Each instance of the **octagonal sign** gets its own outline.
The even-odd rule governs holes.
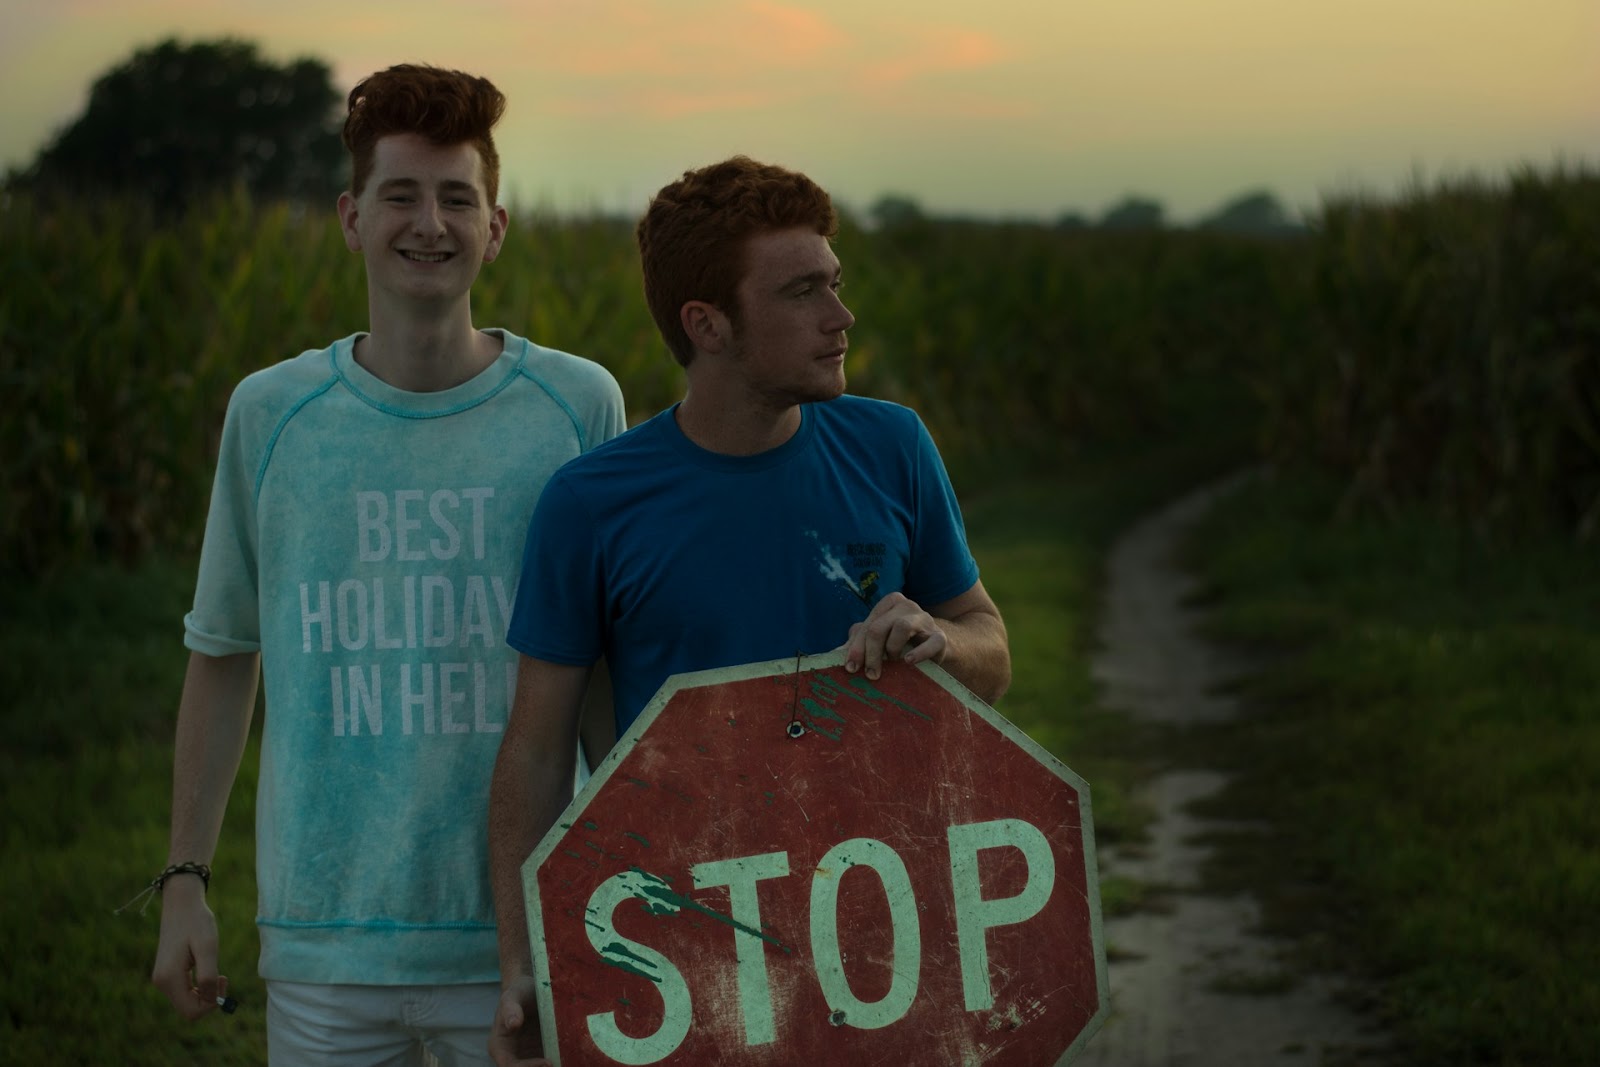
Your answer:
[[[928,1064],[1057,1065],[1069,1063],[1103,1020],[1109,1007],[1088,785],[937,666],[890,664],[876,683],[844,671],[840,653],[673,676],[626,734],[522,868],[547,1057],[559,1064]]]

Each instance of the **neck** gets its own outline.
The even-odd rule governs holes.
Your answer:
[[[463,383],[484,370],[499,354],[502,342],[473,328],[469,309],[464,303],[459,312],[444,317],[434,314],[378,313],[374,307],[368,335],[357,342],[354,354],[357,363],[390,386],[410,392],[438,392]]]
[[[797,432],[801,424],[801,410],[798,404],[776,405],[712,396],[707,389],[696,390],[692,382],[676,413],[677,424],[686,437],[700,447],[715,453],[738,456],[759,454],[784,444]]]

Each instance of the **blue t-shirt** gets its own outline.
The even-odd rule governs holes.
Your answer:
[[[553,476],[534,511],[508,637],[510,645],[533,658],[585,666],[604,656],[612,675],[618,733],[634,721],[669,675],[826,651],[839,647],[883,595],[897,590],[927,608],[961,595],[979,580],[954,494],[936,447],[915,411],[888,402],[847,396],[802,407],[802,426],[786,444],[755,456],[730,456],[704,451],[678,429],[674,407],[569,463]]]

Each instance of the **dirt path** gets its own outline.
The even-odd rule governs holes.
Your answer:
[[[1253,1065],[1330,1065],[1356,1062],[1377,1040],[1362,1020],[1335,1002],[1329,980],[1300,974],[1284,960],[1284,946],[1257,935],[1259,910],[1254,898],[1197,893],[1205,850],[1196,837],[1222,824],[1194,816],[1186,806],[1220,788],[1226,779],[1212,770],[1181,768],[1161,773],[1148,783],[1146,798],[1158,815],[1148,844],[1101,853],[1101,871],[1164,887],[1161,908],[1105,921],[1113,1014],[1077,1062],[1094,1067],[1249,1067]],[[1235,714],[1233,704],[1215,688],[1242,671],[1194,635],[1195,612],[1184,604],[1194,584],[1173,562],[1174,552],[1187,530],[1220,496],[1241,484],[1243,476],[1200,489],[1137,524],[1117,544],[1110,562],[1108,598],[1094,670],[1108,703],[1144,720],[1163,722],[1215,721]]]

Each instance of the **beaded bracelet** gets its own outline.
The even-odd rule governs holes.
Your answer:
[[[162,891],[164,884],[170,877],[180,874],[190,874],[197,875],[202,881],[204,888],[208,890],[211,871],[208,865],[194,862],[185,862],[169,866],[151,881],[149,887],[153,892],[158,893]]]
[[[168,867],[148,883],[149,884],[132,899],[120,907],[114,910],[114,914],[121,914],[136,904],[140,905],[138,914],[143,915],[151,899],[160,894],[166,881],[173,876],[181,874],[192,874],[198,876],[202,881],[204,889],[208,890],[211,870],[208,865],[192,861],[172,865]]]

